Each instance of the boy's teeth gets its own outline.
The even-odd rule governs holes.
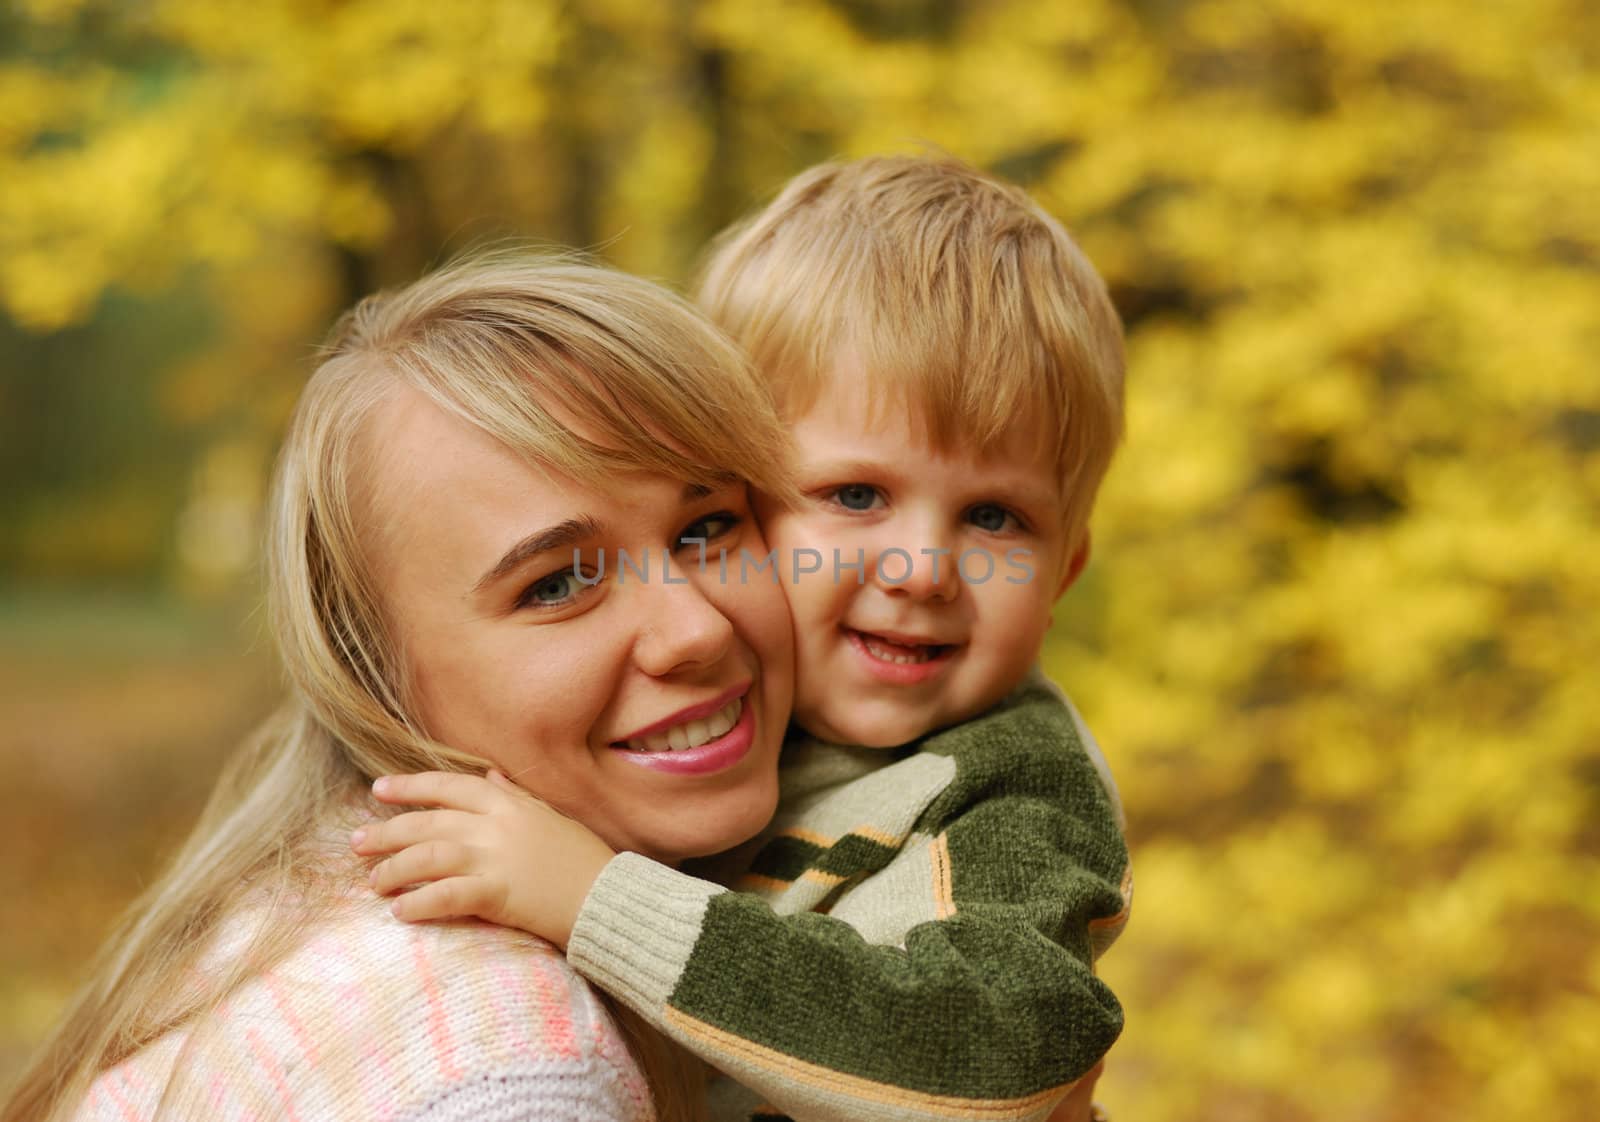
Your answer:
[[[743,698],[737,698],[709,717],[692,720],[646,737],[627,740],[625,746],[636,751],[670,751],[699,747],[726,734],[737,722],[742,712]]]
[[[866,633],[860,633],[864,644],[869,652],[877,659],[897,664],[918,664],[931,660],[940,647],[929,645],[908,646],[883,640]]]

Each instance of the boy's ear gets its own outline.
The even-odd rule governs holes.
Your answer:
[[[1089,533],[1086,529],[1083,539],[1069,560],[1056,594],[1057,599],[1076,581],[1083,571],[1089,559],[1091,542]]]

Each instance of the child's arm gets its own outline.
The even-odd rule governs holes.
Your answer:
[[[383,896],[409,885],[421,886],[399,896],[391,907],[396,916],[409,922],[468,915],[530,932],[566,949],[579,908],[593,883],[614,852],[588,828],[568,818],[520,788],[495,769],[485,777],[438,772],[382,777],[373,784],[375,797],[394,805],[427,805],[445,809],[411,812],[364,826],[352,835],[352,848],[360,855],[394,854],[374,867],[370,884]]]
[[[792,743],[785,748],[786,796],[769,838],[739,885],[761,893],[729,892],[623,853],[607,866],[581,910],[568,956],[581,973],[632,1006],[690,1049],[797,1119],[1043,1118],[1108,1049],[1120,1029],[1122,1011],[1091,965],[1127,917],[1128,863],[1113,797],[1103,783],[1071,712],[1054,692],[1031,683],[987,715],[919,742],[916,750],[865,774],[851,767],[848,750]],[[858,777],[826,786],[826,775]]]
[[[587,977],[634,1007],[670,1036],[798,1118],[944,1119],[966,1117],[1042,1119],[1116,1038],[1121,1012],[1091,967],[1097,933],[1113,929],[1124,904],[1119,889],[1126,858],[1107,799],[1084,753],[1073,754],[1074,774],[1062,774],[1058,759],[1028,742],[1053,735],[1051,729],[1002,716],[982,723],[988,733],[1022,742],[916,805],[897,838],[875,829],[781,833],[758,860],[758,871],[803,889],[812,884],[854,923],[809,912],[780,916],[760,896],[731,892],[628,853],[614,858],[591,884],[573,935],[572,959]],[[545,841],[514,845],[498,876],[547,882],[560,860]],[[891,767],[894,788],[909,774],[954,769],[951,757],[925,752]],[[379,878],[387,886],[427,879],[414,869]],[[559,943],[564,932],[529,928]]]
[[[763,898],[686,876],[623,852],[603,870],[580,914],[568,954],[579,972],[641,1013],[671,1037],[796,1119],[1042,1119],[1112,1045],[1121,1028],[1121,1008],[1090,968],[1088,939],[1068,939],[1064,927],[1086,928],[1085,915],[1110,916],[1116,891],[1107,881],[1074,874],[1051,844],[995,853],[996,861],[973,862],[967,845],[990,825],[1032,810],[1021,801],[998,800],[937,836],[908,847],[891,892],[924,890],[926,899],[894,901],[878,915],[887,929],[895,902],[917,917],[900,944],[868,941],[854,925],[817,912],[777,915]],[[944,918],[925,918],[924,902],[936,909],[941,878],[960,883],[967,871],[981,881],[969,895],[949,889]]]

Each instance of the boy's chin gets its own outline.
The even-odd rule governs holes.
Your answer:
[[[870,748],[893,748],[914,740],[931,730],[928,714],[906,712],[829,714],[823,709],[811,714],[797,709],[793,720],[807,733],[827,742]]]

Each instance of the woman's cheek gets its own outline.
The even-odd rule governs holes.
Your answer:
[[[621,673],[608,674],[597,664],[596,651],[582,652],[581,645],[555,642],[556,635],[529,636],[523,649],[506,649],[479,666],[477,682],[463,688],[462,697],[475,696],[476,732],[485,743],[481,754],[504,767],[534,774],[560,768],[564,759],[587,757],[590,735],[621,679]]]

